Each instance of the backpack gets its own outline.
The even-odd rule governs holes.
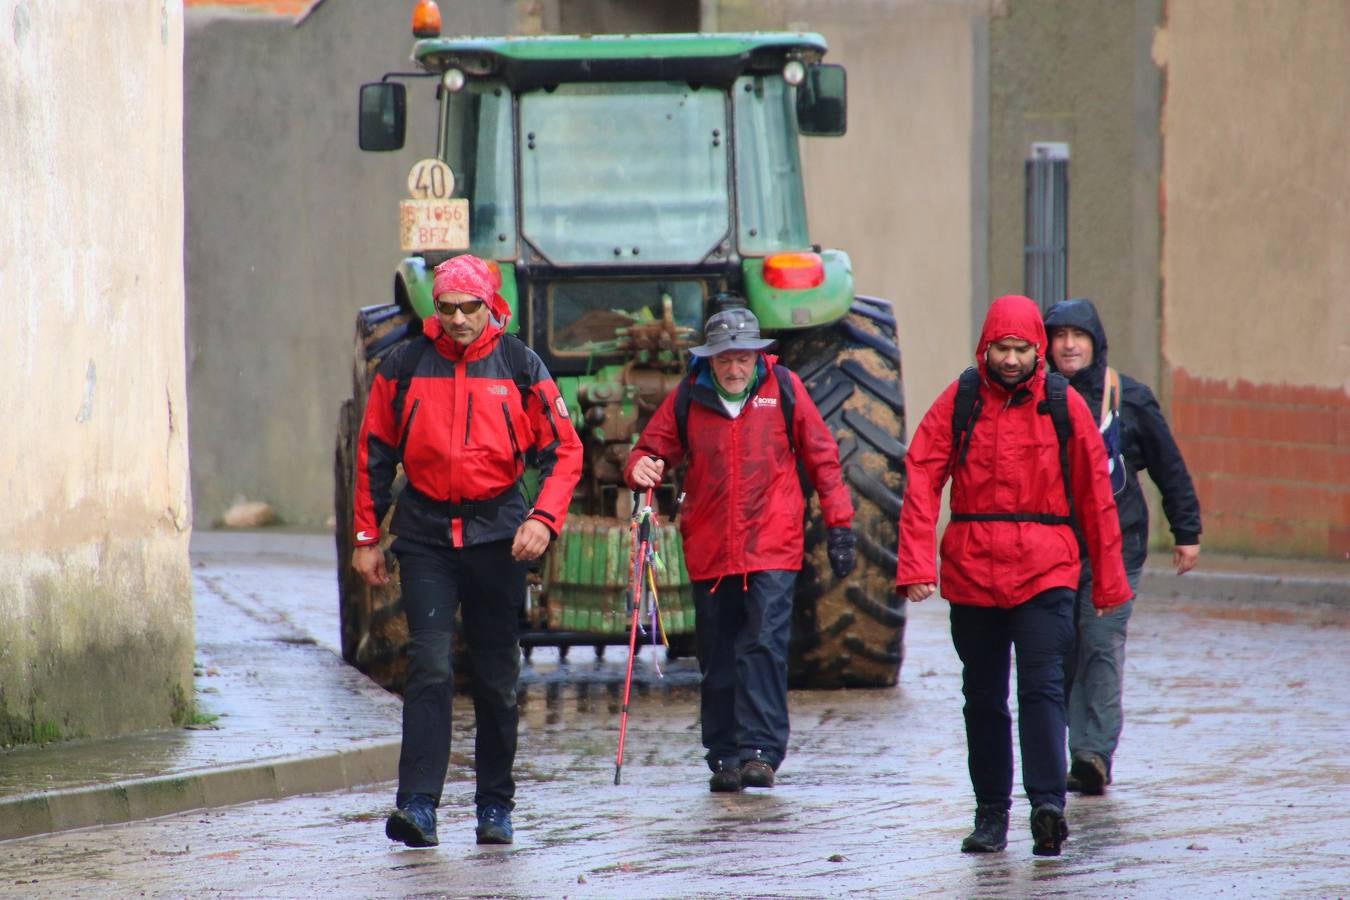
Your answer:
[[[779,385],[780,397],[779,407],[783,415],[790,449],[796,455],[795,439],[793,433],[793,416],[795,404],[795,391],[790,371],[782,365],[773,364],[773,373]],[[691,379],[683,377],[677,387],[674,405],[674,413],[681,447],[688,449],[687,425],[691,401]]]
[[[1074,508],[1071,488],[1068,452],[1068,441],[1072,433],[1067,404],[1068,379],[1056,372],[1046,372],[1046,398],[1037,405],[1037,413],[1050,415],[1057,438],[1062,479],[1069,511],[1068,517],[1044,513],[951,513],[951,521],[1010,521],[1033,522],[1051,525],[1067,524],[1077,528],[1073,513]],[[980,376],[977,367],[971,366],[964,370],[960,376],[952,414],[952,430],[953,434],[952,455],[948,465],[949,478],[957,465],[964,464],[972,430],[982,409],[982,401],[979,395]]]

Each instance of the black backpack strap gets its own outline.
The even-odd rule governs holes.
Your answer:
[[[963,371],[958,380],[958,388],[955,398],[952,416],[952,449],[949,473],[958,465],[964,464],[974,425],[982,409],[982,400],[979,395],[980,376],[976,368],[972,366]]]
[[[1074,514],[1074,506],[1071,487],[1068,445],[1072,432],[1067,406],[1068,378],[1057,372],[1048,372],[1046,376],[1046,400],[1038,405],[1038,412],[1050,415],[1059,445],[1059,457],[1064,488],[1070,516]]]
[[[527,407],[532,393],[533,385],[529,363],[529,351],[527,345],[515,335],[503,333],[500,340],[512,378],[521,396],[523,407]]]
[[[420,333],[414,340],[404,347],[396,358],[396,386],[392,404],[395,422],[401,423],[403,419],[403,406],[413,377],[424,355],[432,347],[432,340]]]
[[[684,376],[677,385],[674,404],[674,414],[681,447],[687,451],[688,445],[687,435],[689,414],[691,401],[691,385],[690,378]]]

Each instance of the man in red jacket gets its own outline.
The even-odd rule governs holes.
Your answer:
[[[1058,855],[1068,831],[1064,816],[1066,786],[1064,662],[1074,643],[1073,604],[1081,567],[1074,522],[1085,540],[1094,574],[1093,602],[1098,611],[1127,601],[1131,595],[1121,560],[1121,538],[1102,444],[1093,417],[1077,391],[1064,391],[1071,431],[1067,441],[1068,492],[1042,370],[1047,342],[1039,308],[1027,297],[1007,296],[995,300],[987,314],[975,357],[980,387],[961,447],[954,447],[954,417],[959,381],[947,387],[924,416],[905,456],[908,478],[899,526],[897,589],[918,603],[936,591],[936,528],[943,485],[951,477],[951,521],[941,540],[941,593],[949,602],[952,639],[962,663],[969,769],[977,805],[974,831],[962,841],[962,852],[989,852],[1005,849],[1013,778],[1011,720],[1007,701],[1011,648],[1016,650],[1020,743],[1024,786],[1032,808],[1030,824],[1035,855]]]
[[[704,344],[690,349],[694,357],[687,378],[657,409],[629,455],[624,474],[631,487],[642,489],[658,485],[665,471],[687,460],[680,524],[686,565],[695,592],[697,653],[702,674],[701,696],[702,734],[713,792],[734,792],[746,787],[771,788],[788,745],[787,652],[795,580],[803,560],[804,500],[796,469],[800,460],[817,492],[828,531],[828,557],[836,577],[847,577],[854,565],[853,505],[842,479],[837,446],[799,377],[761,351],[773,341],[761,339],[757,319],[745,308],[733,308],[715,314],[707,321]]]
[[[464,643],[473,665],[473,699],[476,719],[477,839],[479,844],[509,844],[513,839],[514,783],[512,773],[518,730],[516,687],[520,669],[519,612],[525,593],[525,563],[540,556],[560,530],[581,470],[582,448],[562,398],[540,359],[516,338],[503,332],[511,315],[486,262],[463,254],[436,267],[433,289],[436,315],[424,321],[422,335],[406,343],[382,363],[372,383],[358,442],[355,477],[353,566],[371,586],[389,581],[380,541],[380,525],[390,505],[396,466],[401,462],[407,480],[391,519],[409,636],[397,807],[386,823],[386,836],[414,847],[436,846],[436,814],[448,766],[452,691],[451,647],[456,608],[463,621]],[[541,480],[538,496],[529,510],[518,484],[529,449],[536,451]]]

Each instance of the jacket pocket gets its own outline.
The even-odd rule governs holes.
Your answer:
[[[501,405],[502,412],[512,452],[518,462],[522,456],[522,451],[518,440],[508,404],[504,402]]]

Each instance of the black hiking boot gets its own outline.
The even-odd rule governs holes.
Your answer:
[[[741,787],[762,788],[773,788],[775,780],[775,771],[772,765],[766,760],[762,758],[761,751],[756,750],[754,757],[741,765]]]
[[[1009,819],[1008,809],[1005,804],[983,803],[976,806],[974,831],[962,840],[961,851],[967,853],[999,852],[1006,848]]]
[[[416,794],[411,797],[396,811],[388,817],[386,824],[386,836],[391,840],[403,843],[408,847],[419,848],[436,847],[438,843],[436,824],[436,810],[434,801],[425,795]]]
[[[719,760],[717,763],[709,782],[709,791],[714,792],[741,792],[741,768]]]
[[[1031,814],[1030,827],[1033,839],[1033,854],[1039,856],[1060,856],[1063,842],[1068,836],[1068,827],[1061,809],[1049,803],[1038,805]]]
[[[1069,773],[1072,780],[1077,783],[1077,790],[1086,795],[1102,795],[1108,782],[1107,766],[1102,757],[1094,753],[1085,753],[1074,757]]]
[[[501,845],[513,844],[513,829],[510,812],[504,805],[493,803],[479,809],[477,814],[476,839],[478,844]]]

